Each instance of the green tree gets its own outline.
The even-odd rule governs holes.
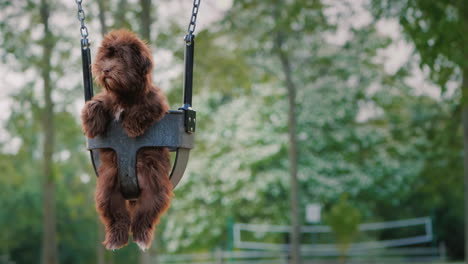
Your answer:
[[[12,212],[1,216],[2,227],[9,227],[7,234],[14,235],[9,241],[5,241],[2,247],[15,263],[35,263],[39,261],[46,263],[91,263],[94,258],[94,250],[81,241],[96,241],[94,232],[83,232],[77,227],[82,226],[84,230],[95,230],[94,211],[89,200],[91,187],[79,179],[91,173],[88,158],[84,151],[84,141],[78,123],[75,107],[76,100],[82,98],[77,82],[64,81],[62,76],[69,76],[80,67],[76,64],[70,63],[70,54],[71,38],[67,33],[71,23],[76,23],[76,19],[58,26],[50,22],[54,16],[62,15],[61,10],[67,10],[59,1],[1,1],[0,6],[4,18],[0,23],[3,38],[0,39],[0,52],[2,61],[8,66],[7,73],[17,73],[21,81],[11,93],[12,106],[9,115],[6,128],[9,137],[1,146],[8,146],[8,140],[18,139],[18,148],[11,151],[6,161],[11,163],[7,178],[11,177],[15,180],[3,186],[6,190],[13,187],[15,195],[2,195],[3,204]]]
[[[43,120],[43,132],[44,137],[43,144],[43,175],[44,179],[43,186],[43,240],[42,245],[43,249],[42,256],[42,263],[54,264],[58,263],[56,231],[55,188],[55,178],[53,168],[53,162],[52,158],[55,144],[54,112],[52,98],[51,65],[50,61],[53,48],[55,44],[54,37],[49,28],[50,6],[47,0],[41,0],[40,11],[41,22],[44,28],[44,36],[41,42],[43,47],[41,68],[42,66],[41,76],[43,81],[44,97],[45,104],[42,116]]]
[[[99,0],[97,1],[98,7],[98,15],[101,28],[101,35],[104,36],[107,32],[108,29],[107,24],[106,16],[108,12],[108,7],[109,1],[107,0]]]
[[[204,250],[218,246],[220,242],[227,243],[226,219],[231,216],[235,222],[256,222],[276,224],[290,224],[288,196],[288,128],[287,115],[288,109],[287,90],[284,84],[281,61],[276,55],[270,56],[265,49],[273,46],[274,38],[264,45],[259,45],[257,36],[263,36],[255,30],[265,30],[262,23],[249,21],[260,9],[256,4],[233,8],[232,19],[237,19],[246,28],[208,35],[198,34],[197,54],[208,54],[197,58],[196,66],[208,67],[196,70],[210,73],[225,67],[224,62],[231,67],[221,75],[201,76],[197,87],[206,88],[194,98],[194,102],[205,102],[196,106],[200,128],[197,134],[197,144],[190,161],[187,175],[176,190],[176,198],[163,229],[163,237],[167,251]],[[353,37],[343,45],[328,42],[324,36],[329,27],[294,36],[287,41],[293,67],[292,76],[298,85],[297,94],[298,175],[301,191],[300,205],[319,201],[325,203],[337,199],[341,193],[348,192],[353,202],[367,189],[379,190],[382,195],[395,195],[410,177],[415,178],[422,166],[421,159],[416,159],[417,155],[403,159],[398,155],[391,155],[396,151],[403,151],[411,147],[412,141],[398,142],[393,141],[385,126],[373,121],[377,117],[386,118],[382,113],[369,120],[357,121],[364,103],[373,105],[375,94],[366,92],[376,86],[393,88],[384,97],[390,101],[395,98],[393,94],[404,93],[409,88],[398,82],[406,75],[387,76],[375,59],[378,50],[386,47],[390,42],[379,35],[371,25],[352,32]],[[239,69],[246,69],[245,81],[215,86],[207,78],[234,79]],[[376,217],[371,211],[372,205],[363,203],[360,208],[366,218]],[[218,46],[206,41],[210,37],[222,45],[222,53],[217,57]],[[225,45],[225,38],[237,40],[237,45]],[[396,187],[386,189],[376,185],[381,183]],[[237,61],[230,61],[230,54],[236,54]],[[246,16],[250,12],[256,13],[252,17]],[[312,22],[309,26],[320,27]],[[401,177],[392,177],[396,172]],[[232,88],[225,92],[225,86]]]
[[[321,1],[297,1],[293,2],[279,1],[266,1],[254,3],[247,1],[239,0],[234,2],[232,11],[227,15],[227,20],[230,25],[230,29],[239,32],[239,37],[246,36],[250,38],[253,34],[257,34],[256,40],[264,56],[276,57],[280,62],[281,67],[273,70],[282,77],[284,85],[287,89],[288,107],[287,115],[288,119],[288,154],[290,181],[291,235],[291,263],[300,263],[300,234],[301,218],[299,196],[300,190],[298,186],[298,156],[296,109],[297,78],[292,73],[298,66],[295,62],[301,49],[300,43],[312,33],[317,33],[319,29],[328,27],[323,15],[323,6]],[[241,14],[234,10],[241,10],[247,14]],[[253,31],[251,25],[256,25]]]
[[[340,196],[339,201],[331,207],[329,211],[324,218],[325,223],[329,225],[336,238],[338,250],[340,254],[340,263],[345,263],[347,253],[351,244],[355,240],[359,230],[359,225],[361,221],[361,215],[358,209],[353,206],[348,200],[346,193]]]
[[[398,19],[405,35],[414,46],[421,59],[420,67],[429,67],[431,77],[441,88],[442,92],[446,91],[447,83],[454,80],[458,82],[461,92],[460,104],[462,109],[461,113],[464,130],[464,154],[465,208],[465,227],[468,226],[468,157],[468,115],[468,84],[468,34],[468,3],[463,0],[443,0],[432,2],[421,0],[387,1],[372,0],[372,9],[376,17],[393,17]],[[468,228],[465,228],[465,241],[468,240]],[[468,252],[468,243],[465,243],[465,252]]]
[[[459,176],[463,171],[463,165],[461,161],[463,153],[463,132],[459,124],[461,118],[459,114],[461,109],[458,103],[459,93],[440,99],[435,99],[423,95],[415,96],[410,90],[397,92],[395,87],[388,86],[374,95],[374,101],[386,114],[382,116],[369,121],[373,124],[380,126],[388,131],[392,145],[384,143],[373,147],[388,149],[394,158],[399,161],[400,168],[394,167],[392,162],[385,172],[385,176],[377,181],[378,186],[386,186],[386,188],[370,188],[361,192],[358,196],[359,201],[373,201],[373,205],[369,204],[372,212],[381,219],[390,219],[429,215],[434,217],[434,229],[436,233],[436,241],[442,241],[446,244],[449,256],[458,259],[463,257],[463,233],[458,231],[463,224],[463,204],[459,202],[463,199],[463,187],[459,181]],[[393,146],[405,146],[397,148]]]

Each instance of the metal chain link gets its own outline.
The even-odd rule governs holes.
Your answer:
[[[192,14],[188,27],[188,34],[186,40],[187,42],[191,42],[193,34],[195,30],[196,26],[196,22],[200,4],[201,2],[201,0],[194,0],[193,5]]]
[[[86,16],[84,11],[82,7],[82,0],[75,0],[75,1],[78,6],[78,8],[77,17],[81,24],[80,31],[82,37],[86,44],[85,48],[87,48],[89,46],[89,42],[87,38],[88,36],[88,30],[86,26],[85,25],[85,20]]]
[[[191,42],[193,38],[193,34],[196,28],[196,22],[200,4],[202,0],[194,0],[193,4],[192,13],[188,27],[188,37],[186,38],[187,42]],[[88,35],[89,35],[88,30],[85,24],[85,20],[86,16],[84,11],[82,7],[82,1],[84,0],[75,0],[76,3],[78,7],[77,16],[77,17],[81,24],[80,31],[81,35],[84,40],[87,40],[84,42],[88,43],[87,39]]]

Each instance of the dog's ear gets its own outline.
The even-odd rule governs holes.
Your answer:
[[[146,75],[152,68],[152,62],[151,57],[150,59],[151,54],[139,45],[132,45],[131,48],[134,58],[136,67],[141,74]]]
[[[148,74],[152,68],[152,60],[147,57],[143,55],[142,54],[142,59],[141,72],[144,74]]]

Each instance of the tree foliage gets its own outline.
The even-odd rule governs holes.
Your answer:
[[[325,217],[325,222],[331,227],[332,231],[335,235],[337,241],[337,245],[341,258],[341,263],[345,263],[346,255],[351,245],[355,240],[359,230],[359,226],[361,219],[361,215],[358,209],[354,207],[349,202],[347,198],[346,194],[342,194],[338,202],[332,206],[328,213]]]
[[[406,0],[402,1],[372,0],[374,14],[378,17],[384,16],[397,18],[402,26],[404,32],[409,39],[415,46],[417,51],[421,56],[421,66],[429,66],[431,76],[440,86],[444,90],[446,90],[446,83],[454,78],[458,74],[460,69],[467,66],[468,53],[466,49],[468,38],[465,33],[468,29],[468,6],[464,0],[441,0],[433,2],[421,0]]]

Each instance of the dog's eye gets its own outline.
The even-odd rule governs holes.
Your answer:
[[[115,52],[116,52],[115,48],[111,47],[109,48],[108,49],[107,56],[110,57],[111,57],[115,56]]]

